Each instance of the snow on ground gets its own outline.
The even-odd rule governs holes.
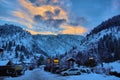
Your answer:
[[[91,73],[92,74],[82,74],[79,76],[71,76],[66,79],[67,80],[120,80],[120,78],[116,78],[118,77],[104,75]]]
[[[108,63],[104,63],[103,67],[104,66],[105,67],[111,67],[111,71],[115,71],[119,73],[120,73],[120,61],[115,61],[117,62]]]
[[[101,74],[90,73],[90,74],[85,73],[80,75],[68,76],[62,76],[57,74],[53,74],[49,72],[46,72],[42,69],[44,68],[40,68],[36,69],[32,70],[34,71],[29,71],[29,70],[25,72],[25,75],[18,77],[12,78],[12,77],[4,79],[7,80],[120,80],[120,78],[113,76],[112,76]]]
[[[62,76],[58,75],[47,72],[46,72],[42,69],[36,69],[32,71],[29,71],[29,70],[24,73],[26,74],[20,77],[12,78],[12,77],[4,79],[7,80],[67,80]]]

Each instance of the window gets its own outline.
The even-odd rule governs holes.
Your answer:
[[[77,69],[71,69],[68,71],[75,71],[79,69]]]

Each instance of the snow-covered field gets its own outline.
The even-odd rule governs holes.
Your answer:
[[[120,73],[120,61],[115,61],[117,62],[107,63],[109,64],[104,64],[104,67],[111,67],[112,68],[111,71],[115,71],[119,73]]]
[[[120,78],[113,76],[112,76],[101,74],[90,73],[90,74],[85,73],[80,75],[66,76],[62,76],[57,74],[53,74],[48,72],[46,72],[41,68],[37,68],[39,69],[34,69],[33,71],[29,71],[29,70],[25,72],[25,75],[18,77],[13,78],[11,77],[3,79],[6,80],[120,80]]]
[[[120,78],[116,78],[118,77],[104,75],[91,73],[92,74],[83,74],[79,76],[71,76],[65,79],[68,80],[120,80]]]
[[[36,69],[32,71],[27,71],[24,73],[26,74],[20,77],[12,78],[12,77],[4,79],[7,80],[65,80],[67,79],[62,76],[54,74],[47,72],[43,71],[45,70],[40,69]]]

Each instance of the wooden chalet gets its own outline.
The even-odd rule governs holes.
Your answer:
[[[71,57],[66,60],[68,65],[67,64],[68,68],[74,68],[75,60],[75,59]]]

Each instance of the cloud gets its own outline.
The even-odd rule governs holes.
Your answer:
[[[71,20],[69,24],[75,26],[79,26],[79,25],[83,26],[87,24],[88,22],[88,20],[84,17],[76,17],[72,19],[72,22]]]
[[[103,10],[102,14],[99,19],[101,19],[101,22],[106,20],[116,15],[119,15],[120,13],[120,0],[112,0],[108,2],[111,3],[107,6],[106,7],[105,9],[104,7],[104,12]],[[100,24],[100,23],[99,22],[99,24]]]
[[[15,24],[15,25],[19,24],[21,26],[22,24],[22,28],[24,25],[24,27],[28,29],[28,28],[32,28],[32,27],[31,23],[27,23],[23,20],[20,20],[15,18],[7,17],[8,18],[4,17],[0,17],[0,21],[1,20],[7,23],[8,21],[10,25],[11,24]]]
[[[43,21],[43,17],[40,15],[35,15],[34,17],[34,21],[39,23],[42,19]]]
[[[113,10],[117,10],[120,9],[120,0],[112,0],[112,8]]]
[[[28,31],[32,34],[34,35],[38,34],[49,35],[47,34],[51,35],[64,34],[70,34],[81,35],[87,32],[87,29],[81,26],[75,26],[65,25],[61,25],[61,29],[62,28],[58,33],[54,32],[45,31],[41,32],[39,32],[32,30],[26,30]]]
[[[29,32],[34,35],[38,34],[47,35],[58,35],[56,33],[50,32],[44,31],[46,32],[37,32],[33,30],[26,30]]]
[[[29,15],[24,12],[17,11],[13,11],[13,15],[16,17],[21,18],[23,21],[23,19],[30,23],[34,23],[34,22]]]
[[[32,15],[41,15],[44,19],[48,19],[47,15],[46,17],[46,12],[48,11],[54,14],[55,14],[55,10],[58,9],[60,10],[60,12],[58,16],[53,16],[53,19],[64,19],[68,20],[68,17],[67,12],[60,7],[58,6],[49,5],[35,6],[31,3],[28,1],[24,0],[20,0],[20,2],[24,8],[26,8],[28,12]]]
[[[86,31],[87,33],[87,29],[81,26],[75,26],[67,25],[63,25],[60,27],[64,29],[59,33],[64,34],[75,34],[80,35],[85,33]]]
[[[54,27],[58,28],[56,27],[58,27],[63,23],[67,21],[64,19],[48,19],[47,21],[46,19],[46,23],[53,26]]]
[[[2,0],[2,3],[0,3],[0,9],[1,7],[0,17],[4,20],[18,23],[26,26],[26,29],[33,34],[55,34],[53,35],[60,34],[81,34],[86,32],[86,30],[85,28],[80,26],[82,23],[85,23],[85,19],[83,18],[78,18],[74,21],[70,19],[69,10],[69,0],[16,0],[12,2],[9,0]],[[69,24],[72,23],[71,20],[72,21],[78,25]],[[64,25],[65,24],[67,25]]]

